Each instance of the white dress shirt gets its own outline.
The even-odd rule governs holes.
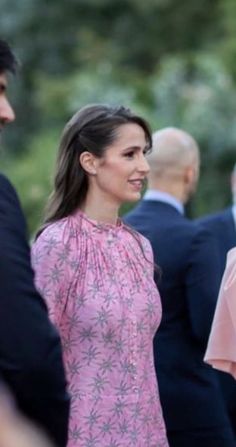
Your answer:
[[[184,207],[182,203],[175,197],[168,193],[157,190],[149,189],[144,193],[143,200],[147,200],[160,201],[168,204],[171,205],[179,211],[179,213],[184,214]]]

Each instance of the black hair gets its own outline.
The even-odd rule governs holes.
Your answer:
[[[6,41],[0,39],[0,73],[7,72],[15,73],[18,65],[17,61],[10,47]]]

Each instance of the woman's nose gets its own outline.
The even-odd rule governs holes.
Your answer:
[[[146,158],[143,154],[140,157],[139,164],[139,168],[137,169],[141,172],[145,173],[145,175],[149,173],[150,169],[150,167]]]

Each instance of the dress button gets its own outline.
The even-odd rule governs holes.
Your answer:
[[[109,233],[108,236],[107,240],[109,244],[110,243],[113,242],[113,237],[112,233]]]

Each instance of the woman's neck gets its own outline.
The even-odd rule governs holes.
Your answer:
[[[107,199],[101,197],[96,199],[88,195],[86,199],[80,208],[87,216],[89,218],[98,222],[103,223],[115,224],[117,223],[119,207],[113,203],[108,202]]]

